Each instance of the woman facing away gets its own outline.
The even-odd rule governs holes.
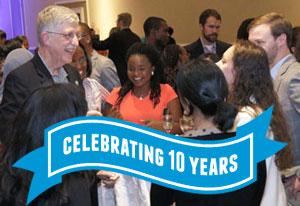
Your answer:
[[[170,44],[165,47],[162,54],[162,59],[165,65],[164,72],[166,83],[170,85],[175,91],[175,86],[176,76],[179,69],[181,67],[190,60],[189,58],[189,54],[186,50],[186,49],[179,45],[174,44]]]
[[[288,145],[275,155],[272,156],[266,159],[267,177],[265,190],[261,204],[262,205],[267,205],[277,206],[287,205],[285,193],[279,170],[289,168],[292,160],[292,156],[290,148],[290,138],[289,131],[275,92],[273,88],[273,84],[271,79],[267,55],[263,49],[248,41],[239,40],[225,52],[222,59],[216,64],[222,69],[230,88],[229,102],[230,102],[238,106],[239,110],[236,120],[236,125],[240,126],[250,121],[259,115],[268,108],[273,105],[273,111],[269,131],[266,137],[282,142],[288,143]]]
[[[32,53],[25,49],[21,48],[16,48],[18,49],[15,49],[8,54],[6,58],[2,69],[3,73],[2,82],[1,80],[0,89],[0,103],[1,103],[3,95],[4,87],[5,80],[10,72],[14,70],[23,64],[24,64],[30,60],[33,57]]]
[[[235,118],[238,111],[235,106],[226,102],[229,91],[225,78],[221,70],[211,61],[203,59],[195,59],[185,65],[178,73],[176,83],[181,102],[186,114],[192,115],[195,125],[195,129],[190,131],[185,135],[189,138],[200,140],[220,140],[236,136],[234,125]],[[151,199],[152,205],[171,205],[172,202],[176,202],[176,206],[188,205],[229,206],[254,206],[259,205],[264,190],[265,182],[265,162],[263,161],[257,165],[257,181],[239,190],[223,194],[209,195],[203,195],[173,190],[173,194],[169,192],[160,191],[159,187],[151,189],[151,193],[156,188],[155,195],[151,195]]]
[[[164,108],[168,108],[169,113],[174,117],[174,126],[170,133],[175,134],[181,133],[178,122],[181,115],[181,110],[179,100],[174,90],[168,84],[160,84],[157,70],[161,69],[162,65],[159,55],[151,45],[136,43],[128,50],[127,57],[127,67],[128,81],[120,88],[115,88],[106,100],[107,103],[105,107],[105,116],[115,117],[138,124],[146,126],[157,130],[164,131],[162,126],[163,112]],[[114,187],[115,203],[116,205],[145,206],[150,205],[150,183],[146,181],[125,175],[121,175]]]
[[[44,129],[58,122],[74,117],[85,116],[87,111],[87,104],[84,98],[83,92],[76,86],[69,84],[55,84],[55,85],[37,90],[28,97],[20,109],[14,121],[10,127],[8,134],[4,140],[3,145],[3,150],[0,157],[0,174],[1,178],[0,187],[0,205],[6,205],[15,206],[26,205],[27,197],[33,173],[30,171],[13,167],[12,166],[15,162],[27,154],[44,145]],[[95,176],[93,172],[83,171],[67,174],[62,177],[62,183],[52,187],[33,200],[29,205],[48,206],[65,206],[70,205],[74,206],[91,205],[97,205],[97,199],[92,198],[94,191],[90,190]]]

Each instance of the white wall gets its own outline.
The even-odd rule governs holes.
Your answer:
[[[88,14],[90,26],[94,25],[95,28],[100,30],[100,38],[103,39],[107,38],[110,29],[115,26],[115,22],[118,14],[122,12],[129,12],[133,15],[132,30],[141,36],[144,36],[143,28],[143,24],[146,18],[150,16],[158,16],[167,20],[168,24],[174,28],[174,36],[178,43],[187,43],[193,41],[199,37],[199,30],[198,19],[200,14],[204,9],[211,8],[217,9],[222,14],[222,26],[219,38],[232,43],[235,39],[237,29],[242,20],[249,17],[253,17],[264,14],[268,12],[275,11],[284,14],[295,25],[300,25],[300,0],[291,0],[283,2],[278,0],[232,0],[228,1],[224,0],[209,0],[205,1],[193,0],[155,0],[151,1],[147,0],[87,0],[88,10]],[[28,36],[31,48],[37,46],[36,27],[36,21],[38,12],[47,6],[59,2],[77,2],[83,0],[19,0],[24,3],[25,25],[26,35]],[[11,32],[11,22],[5,14],[5,18],[0,18],[0,30],[2,26],[10,36]],[[0,0],[0,13],[8,11],[10,1],[16,0]]]
[[[111,27],[115,26],[115,22],[118,13],[125,12],[130,12],[133,17],[132,31],[133,30],[142,37],[143,35],[143,23],[146,18],[150,16],[156,16],[163,17],[174,30],[174,38],[180,43],[187,43],[193,41],[199,37],[199,30],[198,19],[200,14],[204,9],[213,8],[219,11],[222,16],[222,26],[220,35],[220,39],[230,42],[235,40],[237,30],[242,20],[249,17],[253,17],[274,11],[284,14],[294,25],[300,25],[300,0],[290,0],[286,1],[278,0],[208,0],[204,1],[194,0],[155,0],[151,1],[147,0],[87,0],[90,7],[90,21],[95,23],[100,30],[100,38],[102,39],[107,37]]]

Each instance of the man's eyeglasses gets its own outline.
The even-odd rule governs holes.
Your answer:
[[[79,40],[83,37],[87,35],[88,34],[84,35],[80,33],[71,32],[66,34],[65,33],[61,33],[49,31],[47,31],[47,33],[59,35],[64,36],[67,40],[71,40],[76,36]]]

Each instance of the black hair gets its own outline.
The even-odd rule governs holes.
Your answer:
[[[85,23],[81,22],[79,22],[79,26],[83,29],[84,32],[82,33],[85,35],[90,35],[90,38],[92,36],[92,32],[90,27]]]
[[[293,28],[292,33],[292,39],[291,43],[290,50],[294,55],[299,63],[300,61],[300,27],[298,26],[297,26]],[[292,47],[294,47],[294,50],[292,50]]]
[[[6,39],[6,37],[7,37],[5,32],[2,30],[0,30],[0,39]]]
[[[2,57],[6,58],[6,57],[9,53],[10,52],[15,49],[20,48],[22,48],[22,43],[16,38],[11,38],[13,39],[6,40],[0,47],[0,57]]]
[[[170,44],[172,45],[167,45],[164,49],[162,54],[162,58],[164,63],[166,67],[174,68],[176,66],[180,56],[178,55],[182,54],[182,50],[180,46],[175,44]]]
[[[208,60],[202,59],[195,59],[185,65],[179,70],[176,81],[177,88],[180,98],[187,102],[190,108],[197,107],[205,116],[210,117],[214,117],[213,120],[214,122],[220,130],[225,132],[233,127],[235,118],[238,111],[235,106],[226,102],[227,97],[229,93],[227,83],[223,73],[214,63]]]
[[[86,77],[90,77],[90,76],[92,72],[92,65],[91,60],[88,54],[87,53],[87,52],[83,45],[79,42],[80,49],[81,47],[84,53],[84,55],[86,59],[86,63],[87,67],[86,72]]]
[[[70,84],[55,84],[52,86],[39,89],[32,93],[25,101],[21,107],[13,123],[9,126],[7,135],[3,142],[3,150],[0,159],[0,174],[1,178],[0,187],[0,205],[25,205],[30,184],[32,177],[32,172],[17,168],[11,167],[15,162],[23,156],[44,145],[44,129],[58,122],[71,118],[81,116],[85,116],[87,111],[87,104],[82,90],[77,86]],[[31,205],[68,205],[68,194],[63,189],[65,177],[63,175],[63,183],[55,186],[51,188],[42,194],[31,203]]]
[[[159,30],[161,26],[162,21],[163,22],[167,22],[165,20],[159,17],[150,17],[148,18],[147,18],[143,25],[144,31],[146,37],[149,36],[150,32],[152,29]]]
[[[248,28],[249,24],[255,19],[253,18],[248,18],[244,20],[239,27],[238,31],[237,32],[237,39],[246,40],[248,40],[249,35]]]
[[[151,65],[155,67],[153,76],[151,76],[150,83],[150,99],[153,103],[153,107],[155,107],[158,103],[159,105],[161,92],[160,85],[159,72],[157,71],[162,71],[163,69],[163,64],[160,58],[159,54],[158,54],[153,46],[148,44],[137,42],[130,47],[127,52],[126,61],[127,63],[131,55],[144,55],[148,59],[151,64]],[[122,86],[118,94],[119,94],[117,101],[116,106],[120,106],[121,103],[124,97],[129,91],[133,89],[134,86],[132,82],[128,79],[126,83]]]
[[[174,29],[173,28],[169,26],[168,31],[168,32],[171,37],[174,32]]]
[[[216,19],[221,21],[221,15],[218,13],[219,12],[213,9],[206,9],[208,10],[203,11],[199,17],[199,24],[200,24],[204,27],[205,24],[208,18],[211,16],[215,17]]]

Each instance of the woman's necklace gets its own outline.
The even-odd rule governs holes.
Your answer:
[[[133,93],[139,100],[143,100],[146,96],[147,97],[149,91],[147,91],[147,93],[142,94],[138,96],[134,90],[133,89]]]

